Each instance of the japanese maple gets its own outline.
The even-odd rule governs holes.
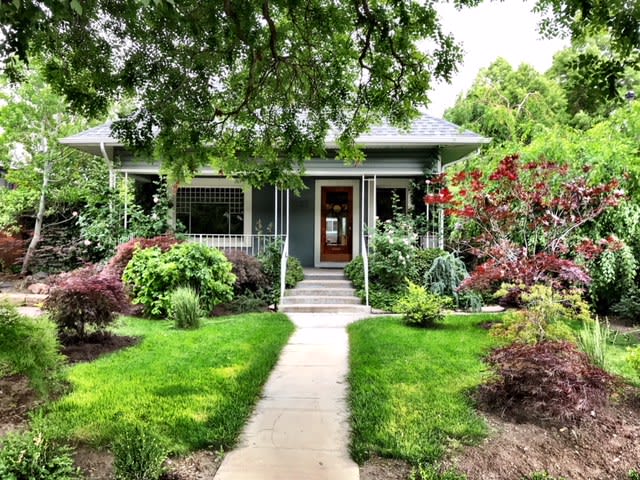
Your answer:
[[[446,177],[441,176],[430,182],[440,184],[440,190],[424,196],[425,204],[444,206],[446,214],[457,217],[456,234],[462,245],[482,262],[464,283],[464,287],[487,290],[503,282],[529,285],[545,283],[560,287],[575,284],[589,284],[590,277],[583,267],[575,263],[570,248],[571,239],[581,227],[599,216],[608,208],[617,205],[624,195],[617,181],[589,186],[584,172],[572,172],[566,166],[544,160],[522,164],[517,154],[504,158],[493,172],[485,174],[477,170],[457,173],[448,183]],[[583,244],[580,250],[587,251],[594,250]]]

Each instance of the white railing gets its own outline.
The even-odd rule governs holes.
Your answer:
[[[440,236],[436,233],[432,233],[424,235],[419,237],[419,247],[423,249],[437,248],[441,248],[441,240]]]
[[[368,252],[368,248],[365,235],[362,235],[362,252],[363,266],[364,278],[365,300],[365,305],[369,307],[369,269]]]
[[[257,256],[272,244],[282,238],[282,235],[264,234],[236,235],[208,234],[186,234],[187,241],[196,243],[224,250],[241,250],[246,253],[253,256]]]
[[[289,240],[287,234],[284,241],[281,259],[280,268],[280,304],[282,304],[285,292],[286,286],[286,274],[288,261],[289,251]]]

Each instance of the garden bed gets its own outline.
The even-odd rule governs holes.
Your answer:
[[[487,373],[480,359],[493,343],[483,325],[491,320],[487,315],[449,316],[442,327],[434,329],[405,328],[397,318],[383,318],[356,323],[350,327],[352,347],[352,404],[355,427],[352,449],[363,461],[360,471],[360,480],[397,480],[409,478],[412,463],[444,462],[447,467],[456,467],[471,480],[520,480],[523,476],[546,470],[551,474],[570,480],[617,479],[628,480],[629,469],[640,470],[640,391],[635,387],[627,386],[624,395],[617,396],[609,407],[600,410],[578,427],[531,423],[520,423],[497,412],[475,405],[471,399],[474,386],[479,384]],[[624,355],[624,346],[612,348],[612,356]],[[478,420],[487,425],[484,431],[477,424]],[[638,379],[628,378],[636,384]]]

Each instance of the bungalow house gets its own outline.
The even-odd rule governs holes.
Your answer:
[[[372,127],[369,133],[358,138],[358,142],[368,158],[362,165],[347,165],[334,159],[336,144],[330,138],[327,142],[327,158],[307,161],[304,179],[305,189],[298,197],[270,186],[256,189],[221,176],[211,168],[203,168],[191,184],[179,186],[175,191],[173,218],[185,226],[187,235],[191,240],[223,248],[240,248],[254,254],[275,237],[283,238],[289,254],[298,258],[305,267],[342,267],[362,251],[369,225],[375,225],[375,218],[386,219],[392,215],[392,196],[397,195],[399,205],[404,209],[411,204],[411,182],[429,173],[440,173],[445,166],[472,153],[489,140],[443,120],[425,114],[413,122],[410,130],[402,131],[385,124]],[[113,136],[108,123],[60,140],[64,144],[104,158],[111,167],[111,185],[115,185],[118,176],[147,183],[160,175],[160,165],[138,160]],[[441,245],[437,217],[433,234],[424,239],[425,245],[433,246]]]

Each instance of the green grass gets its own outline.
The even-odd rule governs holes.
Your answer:
[[[622,377],[627,381],[636,387],[640,387],[640,374],[632,369],[626,358],[628,354],[628,348],[636,345],[639,343],[636,336],[628,334],[618,334],[613,337],[613,341],[609,344],[609,348],[607,354],[607,366],[610,371]]]
[[[477,415],[468,392],[481,382],[486,373],[481,358],[495,342],[478,324],[498,319],[495,315],[478,315],[448,316],[441,328],[425,329],[406,327],[399,318],[368,319],[351,325],[349,329],[351,346],[350,401],[352,412],[352,455],[359,463],[372,454],[403,459],[415,464],[425,461],[431,462],[439,459],[449,447],[476,442],[487,434],[487,428],[483,420]]]
[[[90,363],[70,367],[67,376],[73,387],[71,393],[48,407],[40,419],[54,437],[77,440],[102,445],[111,442],[118,429],[127,424],[140,424],[155,431],[172,453],[182,453],[201,448],[227,448],[233,445],[260,394],[261,389],[293,329],[292,325],[283,314],[247,314],[215,320],[205,320],[199,330],[187,331],[174,329],[171,322],[124,318],[119,323],[117,333],[145,337],[139,345],[107,356]]]

